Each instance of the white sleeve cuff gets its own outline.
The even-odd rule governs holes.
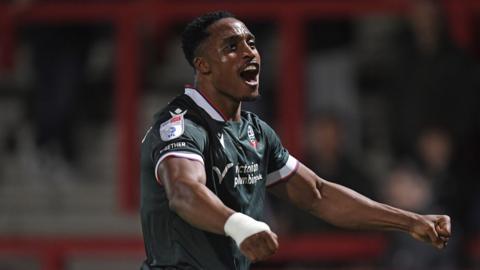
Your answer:
[[[158,182],[160,183],[160,179],[158,175],[158,168],[161,162],[167,158],[167,157],[171,157],[186,158],[186,159],[198,161],[204,164],[204,162],[203,157],[198,154],[192,152],[188,152],[184,151],[185,152],[171,152],[164,154],[166,155],[161,156],[157,163],[155,167],[155,176]]]
[[[272,172],[267,175],[267,179],[266,184],[268,186],[272,185],[281,181],[288,178],[290,176],[297,170],[299,164],[298,160],[293,157],[293,156],[289,155],[288,159],[285,165],[280,169],[276,171]]]

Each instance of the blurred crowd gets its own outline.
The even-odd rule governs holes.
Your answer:
[[[465,245],[473,234],[478,233],[480,212],[479,203],[478,165],[480,150],[478,140],[480,133],[480,78],[478,57],[457,47],[449,36],[445,16],[438,1],[412,1],[412,7],[408,17],[400,20],[381,17],[367,19],[361,22],[341,21],[315,22],[309,34],[311,38],[307,81],[308,93],[308,113],[305,138],[305,163],[323,178],[342,184],[372,198],[406,209],[423,213],[446,213],[453,218],[454,237],[449,249],[443,255],[425,245],[419,245],[407,235],[397,234],[390,235],[391,241],[384,263],[387,269],[458,269],[465,265],[467,252]],[[274,219],[278,219],[279,228],[288,232],[305,233],[337,229],[310,216],[275,201],[272,205],[273,209],[286,207],[289,211],[272,211]]]
[[[478,162],[480,158],[480,67],[476,52],[459,49],[450,37],[444,12],[438,1],[413,1],[408,16],[372,16],[353,20],[321,19],[310,21],[307,26],[305,123],[304,146],[302,161],[323,178],[349,187],[374,199],[407,209],[424,213],[446,213],[453,218],[453,238],[447,251],[441,254],[427,246],[419,244],[402,234],[392,234],[384,264],[387,269],[458,269],[469,263],[465,248],[469,238],[480,231],[480,192]],[[83,138],[78,133],[79,128],[87,126],[94,130],[101,129],[112,122],[112,72],[114,65],[112,31],[108,25],[88,24],[58,25],[26,25],[19,31],[21,56],[16,56],[18,77],[0,73],[0,101],[4,110],[12,99],[19,103],[16,117],[1,117],[0,155],[6,160],[20,151],[23,143],[31,143],[37,167],[55,168],[69,171],[73,178],[80,173],[82,160],[88,152],[81,148]],[[161,34],[148,27],[143,27],[142,62],[142,124],[147,123],[152,112],[161,107],[168,98],[181,92],[182,84],[191,83],[192,73],[181,53],[178,38],[180,26]],[[273,22],[246,22],[256,37],[262,60],[262,100],[244,106],[275,124],[275,92],[278,87],[278,37]],[[271,197],[268,214],[274,228],[281,234],[310,233],[338,230]],[[28,126],[31,142],[25,142],[16,132]],[[21,5],[27,5],[33,1],[17,1]],[[0,168],[10,166],[5,162]]]

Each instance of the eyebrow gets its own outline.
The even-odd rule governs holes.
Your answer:
[[[225,38],[222,40],[222,44],[227,44],[233,41],[233,42],[237,42],[242,39],[244,35],[239,34],[236,34],[229,36]],[[248,33],[246,34],[245,35],[247,40],[254,39],[255,39],[255,37],[252,33]]]

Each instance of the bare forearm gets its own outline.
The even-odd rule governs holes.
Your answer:
[[[214,233],[220,234],[224,234],[224,226],[227,218],[235,212],[223,204],[218,197],[209,190],[205,185],[205,174],[203,164],[198,162],[180,158],[168,158],[159,165],[158,174],[164,185],[168,197],[169,207],[188,223],[200,229]]]
[[[233,214],[233,210],[227,207],[207,188],[201,184],[196,184],[187,188],[182,188],[176,192],[174,197],[170,199],[169,205],[171,209],[177,213],[180,217],[192,225],[200,229],[214,233],[220,234],[224,234],[224,225],[229,216]]]
[[[416,239],[428,242],[438,248],[443,248],[446,244],[451,234],[450,225],[450,217],[443,215],[421,215],[376,202],[350,189],[324,180],[320,178],[313,172],[301,163],[296,173],[286,182],[270,188],[271,192],[281,198],[287,199],[295,205],[335,225],[346,228],[357,229],[370,229],[399,230],[407,232]]]
[[[405,231],[409,231],[411,227],[418,215],[414,213],[406,211],[376,202],[352,190],[342,186],[323,180],[321,185],[319,185],[321,198],[316,201],[311,209],[312,214],[322,218],[335,225],[346,228],[363,229],[392,229]]]

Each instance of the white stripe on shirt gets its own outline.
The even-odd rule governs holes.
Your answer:
[[[295,172],[298,167],[299,163],[298,160],[293,157],[293,156],[289,155],[289,157],[285,165],[280,169],[276,171],[272,172],[267,175],[267,180],[266,185],[269,186],[278,182],[284,179],[289,176],[294,172]]]
[[[201,162],[203,165],[204,163],[203,157],[198,154],[190,152],[182,152],[178,151],[180,152],[171,152],[164,154],[166,155],[161,156],[157,163],[155,167],[155,176],[158,182],[160,183],[160,179],[158,175],[157,176],[158,170],[158,168],[160,164],[165,158],[173,156],[173,157],[184,158]]]

